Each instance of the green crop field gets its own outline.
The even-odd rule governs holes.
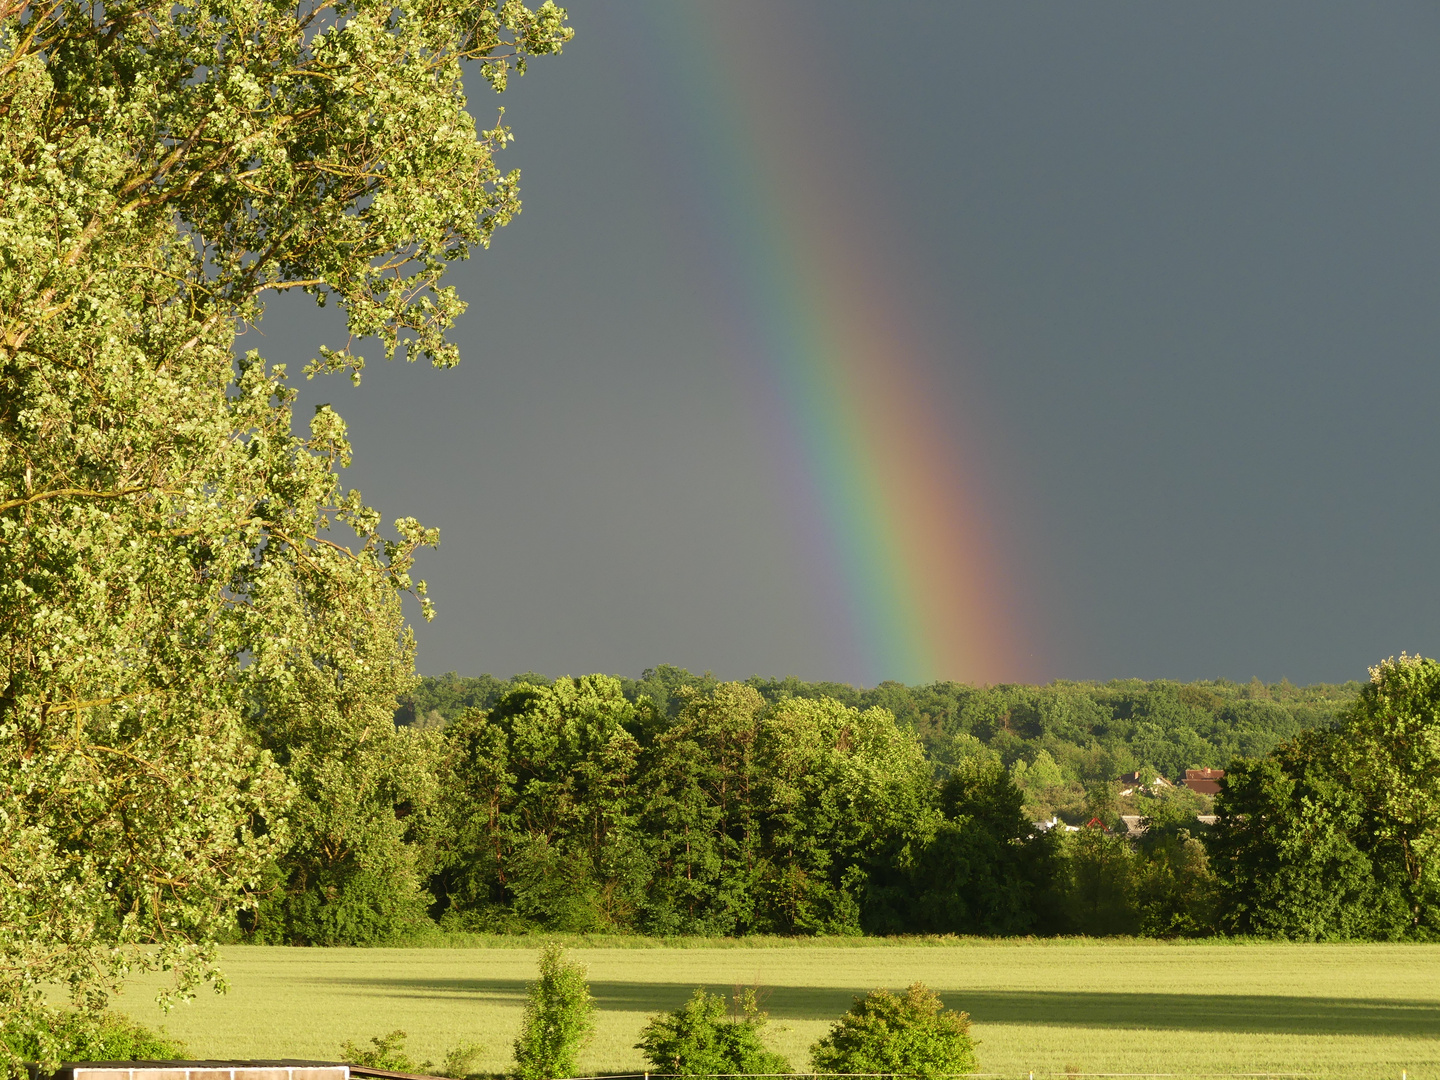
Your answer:
[[[598,1036],[582,1059],[583,1071],[616,1072],[645,1067],[633,1045],[648,1014],[679,1005],[699,983],[717,989],[756,983],[766,989],[770,1043],[801,1069],[808,1067],[807,1047],[859,992],[921,980],[941,991],[948,1005],[971,1012],[984,1072],[1015,1076],[1064,1072],[1210,1074],[1281,1072],[1353,1077],[1440,1078],[1440,946],[1221,944],[1126,941],[960,941],[940,943],[710,943],[688,947],[575,947],[572,953],[588,967],[600,1010]],[[223,963],[233,987],[226,997],[205,996],[162,1021],[197,1057],[336,1057],[340,1043],[403,1028],[417,1057],[439,1058],[453,1042],[478,1039],[488,1048],[487,1070],[506,1069],[527,981],[534,976],[536,949],[513,947],[513,939],[478,948],[350,949],[226,948]],[[119,1003],[149,1024],[161,1022],[142,982]]]

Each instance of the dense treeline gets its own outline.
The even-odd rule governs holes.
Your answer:
[[[1057,813],[1071,821],[1086,820],[1087,794],[1126,773],[1146,768],[1173,779],[1186,768],[1223,767],[1235,757],[1259,758],[1305,730],[1330,727],[1360,692],[1360,683],[1298,687],[1288,684],[1117,680],[1106,683],[1058,682],[1043,686],[1009,685],[978,687],[946,682],[912,687],[889,681],[869,690],[842,684],[754,678],[745,682],[771,706],[790,698],[831,699],[855,709],[883,708],[918,738],[938,775],[982,750],[995,754],[1013,774],[1037,819]],[[400,701],[397,724],[439,728],[474,709],[489,709],[517,685],[550,686],[548,678],[530,672],[505,681],[488,675],[465,679],[453,674],[424,678]],[[639,680],[618,679],[624,698],[633,703],[648,701],[665,716],[677,716],[688,693],[714,691],[717,679],[664,665],[645,672]]]
[[[1434,743],[1440,666],[1404,658],[1377,668],[1372,683],[1314,687],[1126,682],[985,688],[885,684],[872,690],[786,680],[727,683],[665,667],[632,682],[610,677],[423,680],[401,700],[396,723],[355,724],[327,770],[306,764],[313,814],[293,816],[289,853],[251,898],[243,929],[253,940],[375,943],[425,931],[599,931],[659,934],[1064,933],[1183,935],[1235,932],[1306,938],[1429,936],[1435,921],[1426,780],[1397,802],[1392,791],[1415,753],[1387,748],[1397,715]],[[1183,788],[1143,780],[1218,763],[1232,776],[1217,803]],[[1121,788],[1117,776],[1138,770],[1142,781]],[[1394,759],[1381,780],[1375,763]]]
[[[472,715],[455,725],[450,773],[458,799],[436,881],[443,924],[475,929],[541,925],[574,930],[623,929],[694,934],[854,932],[860,930],[866,884],[877,870],[904,858],[932,827],[931,774],[918,743],[881,709],[855,711],[830,700],[792,699],[770,708],[753,688],[732,684],[690,697],[673,718],[627,701],[615,679],[596,676],[510,692],[488,715]]]

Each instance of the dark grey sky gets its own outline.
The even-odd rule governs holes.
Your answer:
[[[984,430],[986,483],[1002,493],[1028,655],[1012,677],[1345,680],[1400,649],[1437,653],[1440,429],[1440,10],[1429,4],[734,3],[723,16],[762,43],[733,64],[795,63],[806,91],[775,102],[857,149],[855,190],[884,192],[874,215],[908,279],[925,282],[913,301],[931,341],[955,340],[956,384],[968,395],[955,420]],[[576,39],[561,58],[539,62],[499,100],[475,87],[474,111],[487,121],[501,102],[518,138],[505,164],[522,169],[523,214],[452,277],[472,306],[457,334],[466,358],[455,371],[374,362],[358,390],[340,379],[305,387],[302,410],[328,400],[349,420],[357,455],[348,479],[390,518],[409,513],[442,529],[442,547],[423,561],[440,616],[417,630],[422,672],[625,672],[669,662],[730,677],[764,674],[874,681],[841,646],[790,520],[705,277],[707,231],[686,221],[696,196],[664,116],[664,77],[711,44],[649,27],[661,4],[571,3]],[[297,368],[336,324],[290,298],[270,309],[262,351]]]

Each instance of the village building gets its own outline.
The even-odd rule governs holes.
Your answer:
[[[1120,795],[1125,796],[1132,795],[1139,787],[1148,787],[1153,791],[1158,791],[1163,788],[1173,787],[1172,783],[1161,776],[1157,775],[1147,784],[1139,770],[1122,775],[1119,779],[1122,788]]]
[[[1181,783],[1192,791],[1200,794],[1213,795],[1218,794],[1221,789],[1220,782],[1226,774],[1223,769],[1204,768],[1202,769],[1187,769]]]

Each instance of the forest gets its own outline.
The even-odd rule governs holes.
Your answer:
[[[594,932],[660,935],[1034,934],[1251,935],[1299,939],[1431,937],[1439,920],[1432,848],[1436,801],[1397,743],[1397,716],[1433,740],[1440,664],[1405,657],[1376,667],[1371,683],[1323,686],[1125,681],[989,687],[884,684],[869,690],[789,679],[727,682],[666,666],[633,681],[608,676],[421,679],[400,701],[390,730],[356,732],[350,745],[271,747],[301,791],[286,850],[245,900],[236,934],[253,942],[366,945],[443,932]],[[1227,769],[1218,798],[1156,781],[1198,766]]]
[[[1361,683],[1297,687],[1284,680],[1277,684],[1124,680],[977,687],[950,681],[912,687],[889,681],[867,690],[839,683],[757,678],[745,680],[771,706],[787,698],[828,698],[855,709],[883,708],[918,738],[928,758],[939,771],[986,749],[1013,771],[1035,815],[1051,809],[1081,815],[1087,789],[1143,767],[1172,778],[1187,768],[1221,768],[1235,756],[1260,757],[1305,729],[1330,727],[1360,692]],[[530,672],[504,680],[485,675],[466,679],[453,674],[420,678],[414,690],[401,698],[395,721],[400,725],[443,726],[475,708],[489,709],[517,684],[551,686],[551,679]],[[718,683],[715,677],[664,665],[645,671],[639,679],[618,679],[622,693],[632,704],[647,700],[669,717],[679,714],[683,693],[710,693]]]

